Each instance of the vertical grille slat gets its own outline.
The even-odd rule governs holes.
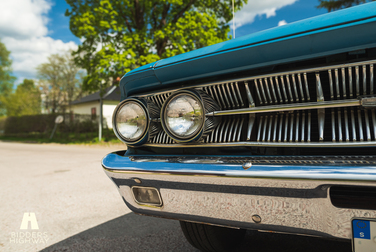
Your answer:
[[[371,135],[369,122],[368,111],[366,110],[364,111],[365,117],[366,131],[367,137],[367,141],[371,141]]]
[[[225,85],[228,93],[229,99],[231,103],[231,107],[233,108],[238,107],[240,106],[235,106],[234,100],[233,100],[229,86],[230,84],[228,83]],[[236,99],[235,97],[235,101],[237,101]],[[232,86],[232,83],[231,84]]]
[[[280,76],[281,84],[285,100],[286,104],[288,101],[288,96],[287,95],[285,86],[283,76]]]
[[[307,136],[307,142],[310,142],[311,140],[311,112],[308,112],[308,121],[307,125],[308,123]]]
[[[349,124],[348,113],[347,109],[346,107],[344,111],[345,123],[345,128],[346,140],[347,142],[350,141],[349,130],[348,122]]]
[[[271,141],[276,142],[276,138],[277,128],[278,119],[278,115],[276,115],[274,122],[273,138],[273,140]]]
[[[300,74],[296,75],[298,76],[299,90],[300,88],[301,101],[304,102],[305,100],[304,94],[303,91],[303,87],[301,79],[301,75]]]
[[[329,77],[330,93],[331,100],[332,99],[334,99],[333,84],[332,72],[330,68],[328,71]]]
[[[353,87],[352,72],[352,67],[348,67],[349,83],[350,96],[351,98],[355,97],[353,95]]]
[[[298,142],[299,140],[299,121],[300,113],[298,112],[296,116],[295,132],[295,142]]]
[[[263,103],[263,100],[262,100],[258,84],[257,85],[257,80],[254,80],[254,83],[257,94],[259,99],[260,105],[264,104]]]
[[[356,66],[355,69],[356,85],[356,96],[359,96],[360,92],[360,87],[359,89],[360,83],[359,68],[359,66]]]
[[[357,136],[356,131],[355,120],[354,111],[355,110],[351,109],[351,114],[352,130],[353,141],[357,141]]]
[[[235,86],[237,91],[238,97],[239,95],[239,100],[242,107],[244,107],[244,103],[239,89],[238,82],[235,82]],[[235,93],[234,91],[234,95],[236,96]]]
[[[359,140],[362,141],[364,140],[363,133],[362,119],[361,114],[361,112],[358,108],[358,116],[359,132]]]
[[[367,87],[366,88],[367,80],[366,69],[366,65],[364,65],[362,66],[363,74],[363,95],[366,95]]]
[[[275,83],[279,99],[279,102],[282,103],[283,103],[283,99],[281,93],[280,87],[278,82],[278,78],[276,76],[275,78]],[[272,79],[271,77],[271,81],[272,83]]]
[[[343,94],[343,98],[347,99],[345,98],[347,98],[346,87],[346,81],[345,72],[345,68],[341,68],[342,78],[342,82]]]
[[[338,109],[338,138],[341,143],[343,141],[342,134],[342,128],[341,113],[341,109]]]
[[[261,131],[263,123],[263,118],[265,117],[261,116],[260,119],[260,121],[258,127],[257,141],[259,142],[261,139]]]
[[[299,97],[298,95],[296,82],[295,78],[295,74],[292,74],[291,78],[292,76],[292,79],[293,85],[295,97],[295,101],[298,102],[299,102]]]
[[[335,76],[336,90],[337,96],[336,94],[337,99],[340,99],[340,95],[339,82],[338,69],[335,69]]]
[[[336,137],[335,122],[335,113],[333,108],[331,111],[332,130],[332,141],[334,142],[336,141]]]
[[[270,92],[267,80],[267,78],[264,78],[264,82],[263,82],[265,86],[265,88],[268,98],[268,103],[273,103]]]

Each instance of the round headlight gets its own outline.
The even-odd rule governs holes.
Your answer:
[[[149,121],[148,115],[145,106],[139,101],[135,99],[127,99],[122,104],[121,102],[115,110],[114,117],[114,126],[115,132],[119,138],[125,142],[130,144],[134,144],[143,139],[147,133]]]
[[[170,97],[163,106],[163,113],[162,124],[164,127],[166,132],[173,138],[181,142],[184,142],[184,140],[192,140],[201,133],[204,123],[205,119],[204,108],[199,96],[192,92],[182,92]]]

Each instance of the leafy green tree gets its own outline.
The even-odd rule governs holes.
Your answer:
[[[316,7],[320,8],[324,8],[328,10],[328,12],[330,12],[336,10],[350,7],[364,3],[372,1],[376,1],[374,0],[319,0],[320,4]]]
[[[97,91],[105,86],[114,84],[109,79],[115,80],[134,68],[165,58],[224,41],[230,38],[229,33],[230,29],[228,23],[232,18],[232,0],[131,0],[66,0],[72,9],[66,11],[65,15],[70,17],[70,28],[74,35],[81,39],[82,43],[74,53],[76,62],[83,68],[87,70],[87,75],[84,82],[84,88]],[[235,0],[235,9],[239,10],[247,0]]]
[[[17,86],[15,92],[9,94],[4,100],[4,102],[6,109],[7,116],[16,116],[31,115],[40,114],[41,110],[41,95],[39,90],[34,84],[34,80],[24,79],[23,83]]]
[[[9,57],[10,53],[6,48],[4,44],[0,42],[0,116],[2,115],[6,112],[3,100],[12,92],[13,87],[13,83],[16,77],[12,76],[11,64],[12,62]]]
[[[82,89],[83,72],[75,63],[70,51],[66,53],[61,55],[57,54],[54,54],[48,57],[48,62],[40,64],[37,68],[37,73],[39,80],[39,84],[44,100],[44,109],[53,113],[60,112],[65,112],[67,109],[70,110],[71,104],[72,101],[81,97],[86,94]]]

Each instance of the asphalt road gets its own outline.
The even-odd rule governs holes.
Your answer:
[[[135,215],[126,207],[118,193],[115,186],[107,177],[101,169],[100,160],[104,155],[122,147],[92,147],[42,144],[44,145],[0,142],[0,251],[158,251],[196,251],[185,239],[177,221]],[[237,251],[255,251],[259,252],[280,251],[290,252],[297,251],[311,252],[340,251],[351,251],[350,243],[341,241],[325,240],[318,238],[256,232],[248,231],[244,244]],[[31,229],[32,215],[27,230],[20,229],[24,213],[35,213],[38,229]]]

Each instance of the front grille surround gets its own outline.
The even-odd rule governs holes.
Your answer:
[[[261,146],[289,147],[294,146],[306,147],[323,146],[376,146],[376,117],[375,108],[362,107],[359,99],[363,96],[374,96],[375,91],[374,80],[376,60],[329,66],[256,76],[201,85],[187,88],[199,90],[212,98],[219,105],[220,110],[207,115],[207,117],[214,116],[220,118],[220,122],[216,128],[197,142],[187,144],[182,146]],[[175,142],[161,130],[145,145],[164,147],[182,145]],[[160,107],[170,95],[178,91],[178,89],[150,94],[141,95]],[[319,108],[314,107],[322,104],[326,105]]]

